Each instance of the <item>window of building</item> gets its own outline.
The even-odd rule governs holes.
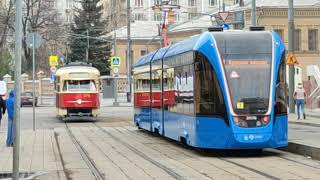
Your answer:
[[[179,22],[180,21],[180,17],[178,13],[176,15],[175,13],[175,18],[176,22]]]
[[[296,51],[300,51],[301,49],[301,30],[299,29],[295,29],[294,38],[294,50]]]
[[[161,5],[161,0],[154,0],[154,5]]]
[[[141,50],[140,53],[141,56],[143,56],[148,52],[145,50]]]
[[[171,4],[174,5],[179,5],[179,0],[171,0]]]
[[[217,4],[217,0],[209,0],[209,6],[216,6]]]
[[[139,7],[143,6],[143,0],[135,0],[135,6]]]
[[[318,42],[318,30],[316,29],[309,29],[308,32],[308,47],[309,51],[314,51],[318,50],[318,46],[317,48]]]
[[[200,53],[196,53],[195,62],[195,83],[194,87],[196,88],[194,97],[196,106],[195,109],[196,115],[215,116],[225,117],[227,113],[226,112],[225,104],[219,82],[218,81],[217,76],[210,63],[208,59]]]
[[[196,6],[196,0],[188,0],[188,5],[192,7]]]
[[[283,29],[274,29],[274,33],[275,31],[281,39],[284,40],[283,37],[283,33],[284,33]]]
[[[155,13],[154,16],[154,21],[162,21],[162,14],[160,13]]]
[[[134,20],[140,21],[144,21],[145,19],[145,15],[142,13],[138,13],[134,14]]]
[[[197,16],[197,13],[189,13],[188,15],[188,19],[191,19]]]

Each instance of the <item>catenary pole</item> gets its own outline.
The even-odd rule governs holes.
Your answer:
[[[20,77],[21,79],[21,60],[22,50],[21,52],[22,46],[22,0],[17,0],[15,1],[16,7],[15,28],[15,83],[14,87],[15,91],[15,96],[14,101],[15,99],[14,108],[14,117],[13,124],[14,134],[13,155],[13,178],[14,180],[18,180],[19,178],[19,170],[20,148],[20,107],[21,99],[20,101],[21,82]]]
[[[113,17],[114,27],[114,39],[113,46],[114,52],[114,56],[117,56],[117,44],[116,33],[117,27],[116,29],[117,25],[117,17],[116,13]],[[118,86],[117,77],[114,76],[114,101],[113,105],[116,106],[120,105],[119,104],[118,102],[117,91]],[[113,0],[113,9],[116,10],[116,4],[117,0]]]
[[[87,45],[86,58],[87,64],[89,61],[89,47],[90,49],[89,45],[90,47],[89,34],[89,29],[86,30],[87,40]]]
[[[294,53],[294,15],[293,0],[288,0],[288,53]],[[295,75],[294,65],[289,65],[289,111],[290,113],[294,113],[295,111],[295,105],[293,96],[294,90],[294,73]]]
[[[131,7],[130,0],[127,0],[127,42],[128,40],[127,49],[127,77],[128,81],[129,91],[127,99],[128,102],[131,102],[131,92],[132,94],[131,85],[131,70],[132,62],[131,64],[132,57],[131,50],[132,52],[131,41]]]
[[[251,24],[252,26],[256,26],[256,0],[252,0],[252,5],[251,18],[252,16],[251,20]]]
[[[33,67],[33,72],[32,76],[33,80],[32,86],[33,96],[32,95],[33,101],[33,131],[35,131],[35,104],[36,106],[35,101],[35,34],[33,31],[32,38],[32,54],[33,52],[32,56],[34,57],[32,57],[33,63],[32,61]]]

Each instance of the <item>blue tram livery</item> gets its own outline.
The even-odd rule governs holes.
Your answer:
[[[261,31],[209,31],[200,35],[158,50],[142,57],[135,65],[133,69],[134,85],[134,123],[138,127],[187,144],[193,147],[219,149],[250,149],[277,148],[287,146],[288,142],[288,135],[287,96],[285,54],[285,48],[284,44],[275,32]]]

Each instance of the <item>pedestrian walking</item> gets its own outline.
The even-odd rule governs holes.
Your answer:
[[[8,116],[8,125],[7,138],[6,143],[7,147],[12,147],[13,145],[13,127],[14,111],[14,94],[14,90],[10,90],[8,100],[7,98],[6,105]]]
[[[306,102],[305,100],[306,98],[305,88],[304,90],[302,83],[298,83],[298,85],[294,92],[294,98],[296,103],[297,109],[298,121],[300,118],[300,109],[303,115],[303,119],[307,118],[306,117],[305,113],[304,106]]]
[[[5,114],[6,109],[6,105],[5,101],[2,96],[1,94],[0,97],[0,127],[1,125],[2,116]]]

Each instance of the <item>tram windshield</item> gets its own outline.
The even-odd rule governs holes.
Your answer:
[[[267,33],[257,32],[257,34],[250,34],[250,37],[244,34],[240,35],[236,33],[226,36],[215,36],[218,42],[219,50],[221,54],[225,68],[226,77],[228,82],[230,94],[234,111],[238,114],[264,114],[268,112],[269,103],[272,60],[272,40],[271,35]]]
[[[94,81],[92,80],[67,80],[64,82],[63,91],[69,91],[73,92],[78,91],[96,91],[96,87]]]

